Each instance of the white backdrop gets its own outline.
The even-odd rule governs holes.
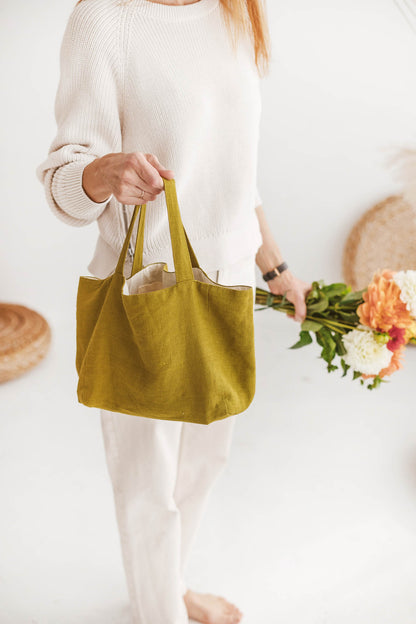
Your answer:
[[[262,81],[263,108],[261,126],[258,178],[265,209],[277,241],[294,271],[305,279],[338,280],[341,276],[341,250],[349,229],[364,210],[377,201],[401,188],[383,162],[385,149],[415,138],[416,90],[414,76],[415,35],[392,0],[339,1],[275,0],[268,7],[273,46],[272,73]],[[4,297],[38,306],[53,315],[67,306],[54,290],[60,287],[66,293],[92,256],[97,233],[96,223],[80,228],[72,228],[60,222],[49,213],[42,188],[34,173],[35,166],[45,157],[55,131],[53,108],[59,68],[58,54],[61,37],[73,0],[41,0],[29,4],[21,0],[3,0],[0,7],[2,23],[1,52],[5,59],[0,72],[4,91],[2,101],[2,165],[3,213],[1,256],[1,290]],[[51,290],[49,280],[38,279],[47,273],[50,279],[57,271],[61,283]]]
[[[286,350],[296,340],[298,327],[282,315],[269,311],[256,316],[258,375],[256,401],[238,423],[231,462],[217,487],[201,531],[190,573],[201,591],[216,591],[231,598],[247,613],[245,624],[283,620],[295,623],[414,624],[416,611],[413,582],[416,569],[415,443],[416,429],[413,386],[416,354],[409,349],[405,367],[389,384],[372,393],[326,372],[313,344],[302,352]],[[0,388],[1,533],[2,537],[0,617],[2,624],[100,622],[127,622],[122,615],[126,600],[110,487],[106,476],[97,412],[78,404],[75,395],[75,300],[78,275],[85,274],[97,237],[96,224],[76,229],[57,220],[50,211],[34,169],[44,159],[55,132],[53,109],[59,69],[59,48],[65,24],[75,0],[2,0],[0,45],[2,97],[0,299],[30,306],[45,315],[52,327],[53,340],[49,357],[29,374]],[[416,36],[392,0],[273,0],[267,4],[274,51],[271,72],[262,84],[263,103],[258,179],[265,210],[276,239],[293,271],[305,280],[340,281],[342,246],[351,226],[367,208],[400,188],[385,165],[386,150],[414,140],[416,128],[416,95],[415,72]]]

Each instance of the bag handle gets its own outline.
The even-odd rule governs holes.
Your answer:
[[[133,265],[130,278],[131,277],[143,268],[143,254],[144,232],[145,223],[146,205],[142,205],[141,207],[137,232],[135,249],[134,254]],[[182,224],[190,257],[191,259],[192,267],[199,267],[198,261],[191,245],[184,227]]]
[[[162,176],[166,199],[170,233],[176,278],[177,283],[195,278],[191,267],[200,267],[187,235],[181,219],[177,198],[175,180],[173,179],[169,180]],[[131,277],[133,275],[143,267],[143,245],[146,204],[135,206],[128,230],[118,261],[115,272],[123,275],[123,270],[126,258],[128,246],[132,235],[135,221],[140,207],[140,216],[138,228]]]

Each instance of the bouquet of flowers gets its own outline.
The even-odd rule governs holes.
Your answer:
[[[353,380],[359,378],[362,385],[368,380],[367,389],[377,388],[390,375],[403,366],[402,359],[406,345],[410,343],[416,343],[416,270],[393,271],[385,269],[375,273],[370,284],[363,290],[353,292],[350,286],[343,283],[333,283],[326,286],[322,280],[312,282],[312,289],[306,297],[307,314],[302,324],[298,342],[289,348],[293,349],[300,348],[313,342],[311,333],[315,335],[316,342],[322,347],[320,356],[326,361],[328,373],[340,367],[332,362],[339,356],[344,377],[351,367]],[[270,307],[294,316],[294,305],[288,301],[285,295],[275,295],[256,286],[256,303],[266,304],[255,311],[263,310]]]

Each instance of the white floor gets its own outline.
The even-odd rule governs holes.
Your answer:
[[[328,375],[316,344],[292,352],[288,347],[296,341],[299,326],[282,314],[269,310],[256,312],[257,391],[251,407],[238,417],[230,460],[212,493],[208,510],[201,525],[188,571],[189,586],[200,591],[218,592],[234,601],[244,613],[243,624],[416,624],[416,407],[414,398],[416,347],[407,350],[405,368],[379,389],[370,391],[335,372]],[[29,373],[0,387],[1,408],[0,433],[1,553],[0,560],[0,624],[130,624],[111,488],[105,465],[98,411],[78,404],[76,397],[74,322],[72,314],[53,325],[53,342],[47,358]]]

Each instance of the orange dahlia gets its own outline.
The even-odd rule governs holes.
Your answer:
[[[372,280],[367,289],[363,294],[364,303],[357,307],[357,313],[362,324],[366,325],[378,331],[387,331],[393,327],[407,328],[412,324],[413,320],[405,304],[400,297],[400,289],[393,279],[395,272],[387,269],[382,271],[375,273]]]

